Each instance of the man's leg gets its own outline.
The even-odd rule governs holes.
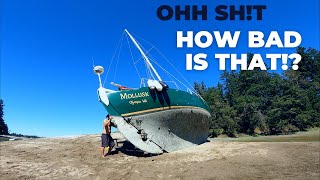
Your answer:
[[[110,136],[109,137],[109,146],[108,153],[110,156],[111,151],[115,145],[113,138]]]
[[[100,153],[101,157],[105,157],[105,147],[109,146],[108,145],[108,138],[106,134],[102,134],[101,137],[101,144]]]
[[[100,149],[100,153],[101,157],[105,157],[104,151],[105,149],[105,147],[101,147]]]
[[[110,144],[108,151],[108,155],[112,154],[111,153],[112,148],[113,150],[114,145],[115,144],[111,145]]]

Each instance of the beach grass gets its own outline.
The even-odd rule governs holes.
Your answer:
[[[9,141],[10,138],[6,137],[4,137],[0,136],[0,142],[3,141]]]
[[[240,137],[236,138],[222,137],[214,138],[210,138],[211,141],[222,141],[241,142],[309,142],[320,141],[320,128],[312,128],[314,129],[310,129],[307,131],[298,132],[294,134],[286,135],[282,135],[262,136],[257,136],[241,135]]]

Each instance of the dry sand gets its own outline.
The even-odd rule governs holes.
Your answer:
[[[0,142],[0,163],[1,167],[0,171],[0,179],[117,179],[320,179],[319,153],[320,145],[319,141],[309,142],[240,142],[218,141],[208,142],[199,146],[170,153],[154,156],[146,155],[139,151],[135,150],[126,142],[110,155],[105,158],[99,157],[100,135],[86,135],[85,136],[58,138],[46,138],[27,140]]]

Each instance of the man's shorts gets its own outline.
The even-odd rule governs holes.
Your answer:
[[[115,145],[114,141],[110,134],[102,134],[101,137],[101,147],[108,147],[106,146],[113,147]]]

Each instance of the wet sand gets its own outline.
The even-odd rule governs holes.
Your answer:
[[[45,138],[26,140],[0,142],[0,164],[1,168],[0,175],[1,179],[320,179],[320,157],[319,153],[320,147],[320,141],[298,142],[239,142],[225,141],[221,140],[217,141],[213,140],[204,144],[191,148],[155,156],[151,156],[135,149],[129,142],[120,143],[118,148],[110,155],[105,158],[99,157],[100,139],[100,135],[83,135],[85,136],[57,138]]]

